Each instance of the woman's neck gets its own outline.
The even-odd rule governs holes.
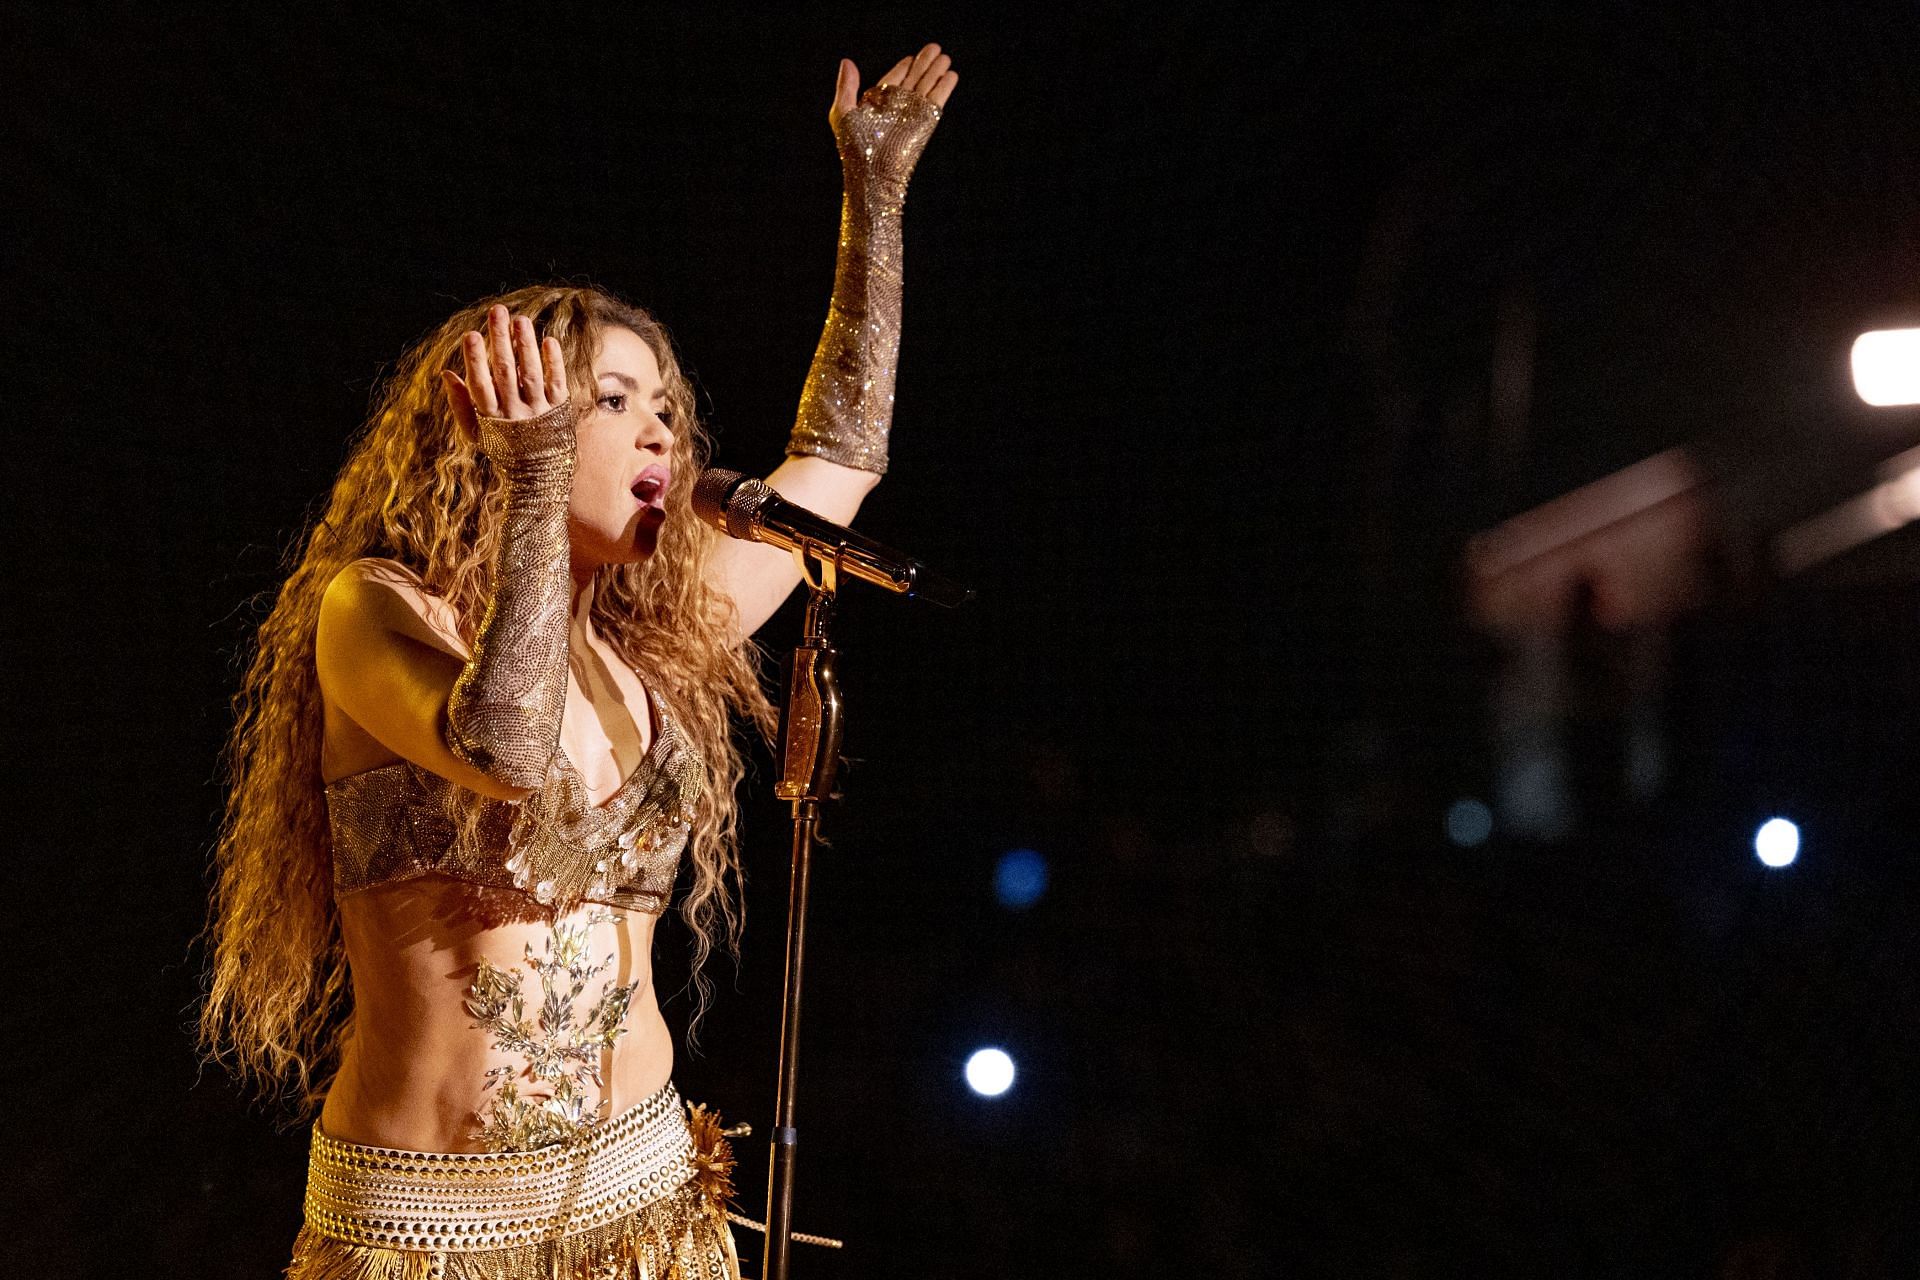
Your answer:
[[[583,575],[577,569],[573,576],[570,607],[573,628],[586,631],[591,635],[590,616],[594,593],[595,574],[589,569]]]

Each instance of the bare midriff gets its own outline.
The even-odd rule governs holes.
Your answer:
[[[467,994],[483,959],[498,969],[527,973],[529,1019],[540,1016],[540,984],[526,968],[526,950],[542,955],[555,926],[612,915],[590,926],[590,955],[611,961],[589,982],[581,1003],[594,1003],[606,985],[638,984],[614,1047],[601,1052],[599,1101],[609,1119],[666,1085],[673,1068],[673,1043],[652,990],[650,958],[656,916],[636,910],[621,911],[590,903],[552,923],[512,907],[507,891],[485,891],[434,875],[350,894],[339,902],[341,930],[352,974],[353,1023],[320,1118],[322,1132],[341,1141],[418,1151],[471,1152],[488,1149],[477,1137],[481,1117],[494,1095],[489,1070],[508,1067],[523,1099],[539,1100],[541,1086],[522,1073],[526,1061],[496,1048],[493,1035],[466,1007]]]
[[[338,900],[340,930],[351,972],[352,1019],[320,1118],[322,1132],[340,1141],[417,1151],[474,1152],[490,1149],[478,1134],[496,1091],[489,1070],[507,1068],[523,1102],[539,1102],[548,1089],[525,1071],[526,1059],[496,1047],[496,1034],[468,1009],[468,997],[483,964],[523,976],[528,1020],[540,1022],[542,986],[526,960],[528,948],[542,956],[558,928],[590,921],[586,950],[592,962],[609,961],[588,982],[574,1012],[581,1015],[609,988],[635,986],[612,1047],[600,1051],[599,1083],[585,1094],[607,1120],[657,1092],[672,1077],[673,1045],[650,983],[655,914],[589,902],[553,920],[526,894],[471,884],[440,875],[424,875],[346,894]],[[645,685],[589,625],[590,591],[577,592],[561,749],[576,763],[594,804],[604,803],[651,749],[656,730]],[[400,758],[324,695],[321,770],[325,782],[383,766]],[[393,580],[428,629],[418,638],[463,661],[469,656],[445,602],[416,589],[404,568]]]

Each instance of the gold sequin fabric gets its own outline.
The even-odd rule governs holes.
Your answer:
[[[313,1129],[303,1227],[295,1244],[288,1280],[386,1280],[390,1277],[447,1277],[462,1280],[584,1280],[617,1277],[646,1280],[739,1280],[739,1264],[725,1216],[733,1160],[714,1123],[692,1123],[673,1085],[669,1085],[580,1141],[521,1153],[448,1154],[407,1151],[340,1142]]]
[[[337,896],[430,873],[527,894],[558,918],[586,901],[657,914],[666,907],[705,779],[705,764],[660,700],[651,696],[659,725],[650,750],[612,796],[596,808],[586,785],[562,752],[556,752],[558,769],[541,794],[515,804],[483,797],[405,759],[343,778],[325,787]],[[463,819],[471,818],[471,833],[463,836]]]
[[[495,578],[470,657],[451,690],[443,735],[450,752],[473,767],[511,786],[534,788],[543,784],[556,749],[565,702],[571,581],[566,516],[576,453],[576,411],[571,400],[529,421],[480,417],[480,447],[505,489],[505,508],[495,555]]]
[[[911,171],[940,117],[940,108],[919,94],[889,86],[871,89],[839,120],[836,135],[843,168],[843,203],[835,282],[827,320],[806,383],[787,453],[819,456],[853,468],[884,474],[902,327],[903,297],[902,212]]]

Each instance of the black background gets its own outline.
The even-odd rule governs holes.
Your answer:
[[[1590,818],[1558,844],[1446,845],[1446,803],[1486,789],[1489,652],[1458,620],[1457,554],[1471,531],[1680,440],[1763,438],[1781,420],[1863,431],[1843,376],[1846,339],[1920,290],[1920,18],[1908,6],[1611,5],[1532,10],[1174,6],[1106,11],[417,5],[378,13],[16,8],[7,20],[7,504],[17,522],[5,615],[18,822],[6,870],[15,1005],[5,1242],[20,1273],[262,1276],[281,1266],[298,1222],[305,1139],[197,1068],[188,1038],[228,700],[289,540],[325,490],[382,368],[459,304],[531,280],[589,277],[654,309],[673,330],[729,466],[764,470],[777,461],[830,290],[839,178],[825,113],[840,55],[871,77],[928,38],[943,42],[963,80],[913,182],[893,469],[860,524],[978,587],[979,604],[953,616],[850,593],[840,626],[853,762],[817,882],[803,1076],[799,1227],[848,1237],[845,1255],[799,1254],[801,1275],[1271,1274],[1430,1275],[1462,1263],[1539,1275],[1905,1274],[1915,1256],[1915,996],[1913,548],[1898,535],[1818,576],[1695,614],[1671,634],[1671,777],[1654,804]],[[772,1092],[786,837],[763,762],[749,801],[750,940],[678,1084],[763,1133]],[[1520,473],[1494,476],[1484,445],[1487,354],[1500,297],[1525,279],[1541,313],[1532,438]],[[1756,819],[1783,805],[1802,819],[1809,851],[1790,875],[1763,874],[1745,846]],[[1023,914],[994,903],[993,860],[1020,845],[1051,859],[1049,894]],[[1006,1045],[1022,1075],[1003,1100],[970,1096],[959,1065],[982,1043]],[[765,1143],[742,1143],[746,1207],[761,1201]],[[1403,396],[1410,432],[1377,427],[1383,387]],[[686,937],[669,925],[660,952],[666,994]],[[777,651],[798,628],[791,608],[761,634]]]

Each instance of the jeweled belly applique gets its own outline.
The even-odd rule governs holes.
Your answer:
[[[602,1090],[601,1058],[625,1033],[624,1019],[639,983],[604,983],[594,1004],[579,1009],[588,983],[612,963],[612,955],[595,961],[590,950],[592,927],[617,921],[615,913],[595,910],[579,920],[553,925],[542,956],[528,942],[524,962],[540,982],[539,1007],[530,1017],[522,969],[502,970],[483,958],[463,1004],[479,1026],[493,1034],[495,1048],[521,1058],[521,1065],[501,1065],[486,1072],[492,1097],[476,1115],[480,1125],[475,1136],[496,1152],[527,1150],[579,1139],[606,1119],[607,1100],[589,1105],[590,1090]],[[545,1096],[522,1097],[518,1081],[524,1077],[545,1090]]]

